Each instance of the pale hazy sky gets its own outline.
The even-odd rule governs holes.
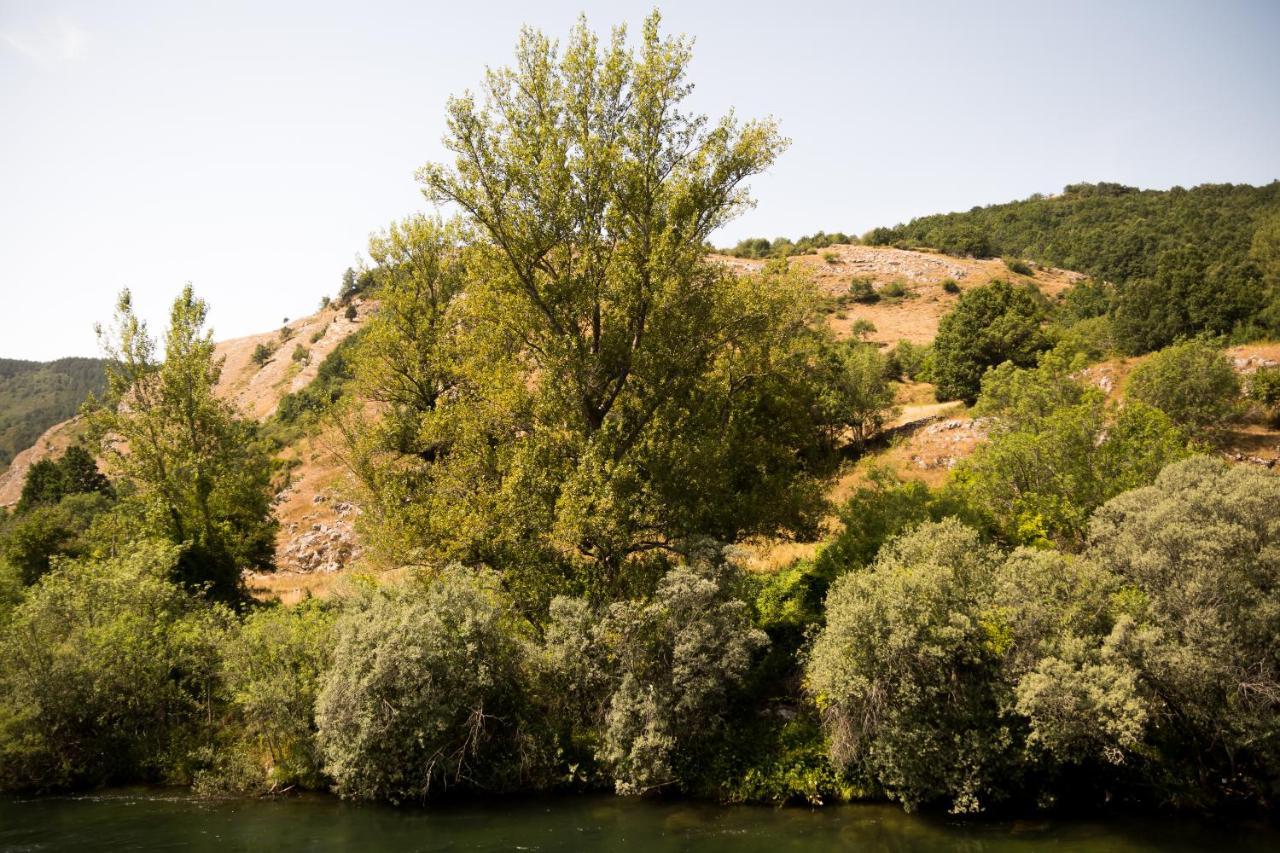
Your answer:
[[[0,2],[0,356],[44,359],[97,352],[91,325],[109,316],[117,290],[128,285],[157,331],[173,296],[187,280],[213,304],[212,321],[219,339],[260,331],[311,311],[363,248],[369,232],[426,205],[411,175],[424,162],[441,158],[445,98],[479,83],[484,66],[508,63],[522,22],[563,37],[581,10],[599,31],[624,21],[635,31],[652,2],[229,2]],[[820,229],[856,232],[930,213],[1058,191],[1067,182],[1105,180],[1156,188],[1212,182],[1266,183],[1280,176],[1280,0],[1200,2],[776,2],[662,3],[667,29],[695,36],[694,103],[702,112],[777,117],[794,144],[772,171],[752,185],[760,205],[718,235],[721,244],[751,235],[794,236]]]

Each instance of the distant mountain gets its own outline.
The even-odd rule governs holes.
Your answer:
[[[39,362],[0,358],[0,469],[6,467],[17,453],[28,447],[49,427],[73,416],[90,393],[100,392],[105,385],[104,361],[100,359],[72,357],[49,362]]]

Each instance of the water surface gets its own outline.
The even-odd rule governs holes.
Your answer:
[[[418,808],[356,805],[321,796],[260,800],[202,801],[183,794],[131,789],[87,796],[0,800],[0,851],[369,851],[617,851],[775,853],[845,850],[877,853],[961,851],[965,853],[1133,853],[1137,851],[1280,851],[1280,834],[1260,825],[1161,818],[1111,818],[1092,820],[977,821],[907,815],[890,805],[851,805],[817,809],[718,806],[692,803],[654,803],[600,796],[517,800]]]

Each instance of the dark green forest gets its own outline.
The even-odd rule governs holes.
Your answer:
[[[0,470],[9,464],[15,454],[30,446],[48,428],[71,417],[90,394],[101,392],[105,384],[104,363],[101,359],[83,358],[66,358],[48,362],[37,362],[0,358]]]

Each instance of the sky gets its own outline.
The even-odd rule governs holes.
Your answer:
[[[365,248],[369,233],[428,206],[412,176],[419,165],[447,159],[441,143],[447,97],[478,87],[485,67],[509,64],[523,23],[563,38],[582,11],[598,32],[625,22],[635,34],[653,2],[315,2],[0,2],[0,356],[37,359],[99,354],[93,323],[109,320],[117,293],[127,286],[155,332],[162,330],[169,304],[186,281],[211,303],[211,324],[219,339],[261,332],[313,311]],[[1280,0],[1050,2],[682,2],[664,4],[664,29],[694,37],[691,105],[715,117],[733,108],[740,117],[774,116],[793,143],[770,171],[750,184],[758,204],[715,236],[721,246],[748,236],[796,236],[822,229],[858,233],[923,215],[1049,193],[1078,181],[1115,181],[1151,189],[1215,182],[1266,184],[1280,175]]]

